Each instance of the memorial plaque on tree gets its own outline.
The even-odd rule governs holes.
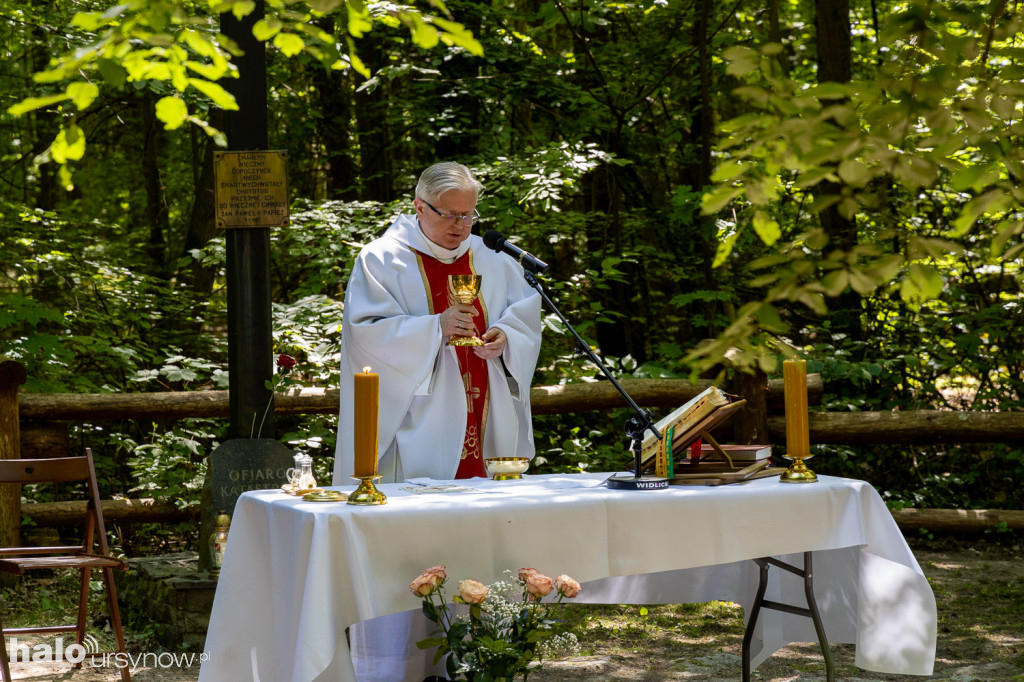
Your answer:
[[[216,221],[218,228],[282,227],[289,224],[289,208],[286,166],[287,160],[287,150],[256,150],[252,151],[219,151],[214,153]]]

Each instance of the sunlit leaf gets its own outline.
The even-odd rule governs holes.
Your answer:
[[[306,0],[306,4],[315,11],[321,12],[326,14],[340,7],[346,0]]]
[[[99,96],[99,88],[95,85],[89,82],[77,81],[69,84],[66,89],[67,95],[71,98],[75,105],[80,110],[84,110]]]
[[[254,24],[252,32],[254,37],[260,41],[266,41],[274,37],[281,31],[283,24],[280,20],[275,17],[270,17],[258,21]]]
[[[738,160],[729,160],[716,167],[710,179],[714,182],[727,182],[732,180],[738,176],[743,174],[746,170],[750,168],[750,164],[745,164]]]
[[[65,164],[60,166],[58,172],[58,178],[60,185],[64,190],[69,192],[74,189],[74,185],[71,171],[69,166]]]
[[[100,12],[76,12],[71,21],[71,25],[90,32],[95,31],[107,23]]]
[[[433,24],[444,31],[442,36],[446,43],[465,49],[475,56],[482,56],[484,52],[483,47],[470,31],[461,24],[440,18],[433,18]]]
[[[188,81],[190,85],[194,87],[208,97],[216,104],[225,110],[238,110],[239,108],[234,97],[218,84],[200,79],[190,78]]]
[[[703,214],[713,214],[719,212],[744,190],[740,187],[736,187],[729,185],[721,185],[716,187],[710,192],[703,194],[701,201],[701,206]]]
[[[351,38],[346,37],[351,65],[354,70],[365,78],[369,78],[371,74],[369,70],[355,52],[355,46]]]
[[[176,129],[182,125],[186,120],[188,116],[188,110],[184,101],[177,97],[173,96],[167,96],[160,99],[156,105],[156,114],[157,118],[165,123],[165,128],[171,130]]]
[[[50,148],[50,152],[54,160],[60,164],[65,164],[69,161],[79,160],[83,157],[86,147],[85,135],[79,126],[72,124],[60,130]]]
[[[274,46],[278,48],[285,56],[290,57],[299,53],[305,48],[305,41],[299,36],[292,33],[279,33],[274,37],[273,42]]]
[[[730,254],[741,231],[738,229],[734,229],[719,239],[717,244],[716,253],[712,265],[713,269],[719,267],[724,264]]]
[[[423,20],[422,16],[417,13],[411,13],[410,16],[412,39],[415,44],[425,49],[429,49],[435,47],[439,42],[439,38],[437,30]]]
[[[779,225],[767,212],[758,210],[754,214],[752,222],[755,231],[764,243],[769,246],[773,245],[781,236],[781,230]]]
[[[40,97],[29,97],[14,105],[8,108],[7,112],[13,116],[20,116],[27,112],[46,107],[52,104],[64,101],[68,99],[68,95],[64,93]]]
[[[206,80],[213,81],[218,80],[226,75],[227,70],[223,67],[201,62],[190,60],[184,62],[184,66]]]
[[[346,7],[348,20],[347,25],[349,35],[353,37],[359,38],[372,29],[372,23],[370,14],[368,10],[362,2],[353,2],[351,1],[346,3]]]
[[[240,1],[237,1],[233,3],[231,10],[236,19],[240,21],[250,14],[255,8],[256,4],[251,0],[244,0]]]
[[[727,74],[732,75],[741,76],[760,69],[761,56],[758,52],[750,48],[740,46],[736,46],[725,50],[722,56],[729,64],[727,68]]]

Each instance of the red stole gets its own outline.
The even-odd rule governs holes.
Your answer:
[[[455,478],[486,477],[482,452],[483,433],[488,406],[488,371],[487,362],[477,356],[472,347],[456,346],[455,349],[465,389],[467,404],[467,416],[465,436],[460,461]],[[471,249],[450,264],[444,263],[427,254],[417,251],[417,257],[427,294],[431,314],[439,314],[455,303],[449,293],[448,276],[458,274],[477,274],[474,269]],[[476,333],[479,337],[487,328],[486,311],[479,296],[474,303],[477,313],[473,320]]]

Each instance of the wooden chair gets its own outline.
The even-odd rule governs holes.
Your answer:
[[[125,644],[113,576],[113,569],[128,570],[127,561],[110,555],[91,450],[86,448],[82,456],[45,459],[24,459],[0,460],[0,483],[29,484],[67,482],[86,482],[88,506],[83,519],[83,540],[81,545],[46,547],[26,547],[0,548],[0,571],[21,575],[29,571],[44,569],[78,569],[80,582],[79,599],[76,623],[68,625],[34,626],[17,628],[4,628],[0,618],[1,641],[0,660],[4,682],[11,681],[8,651],[7,636],[30,633],[76,632],[76,644],[83,645],[86,635],[87,612],[91,572],[95,569],[102,570],[113,633],[117,644],[117,652],[91,652],[86,648],[86,656],[100,656],[119,653],[123,663],[120,667],[122,682],[130,682]]]

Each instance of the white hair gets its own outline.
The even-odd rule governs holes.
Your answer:
[[[415,193],[416,198],[429,202],[437,201],[445,193],[452,190],[459,190],[472,191],[478,195],[483,190],[483,186],[475,177],[469,168],[456,162],[441,162],[433,165],[424,170],[417,183]]]

